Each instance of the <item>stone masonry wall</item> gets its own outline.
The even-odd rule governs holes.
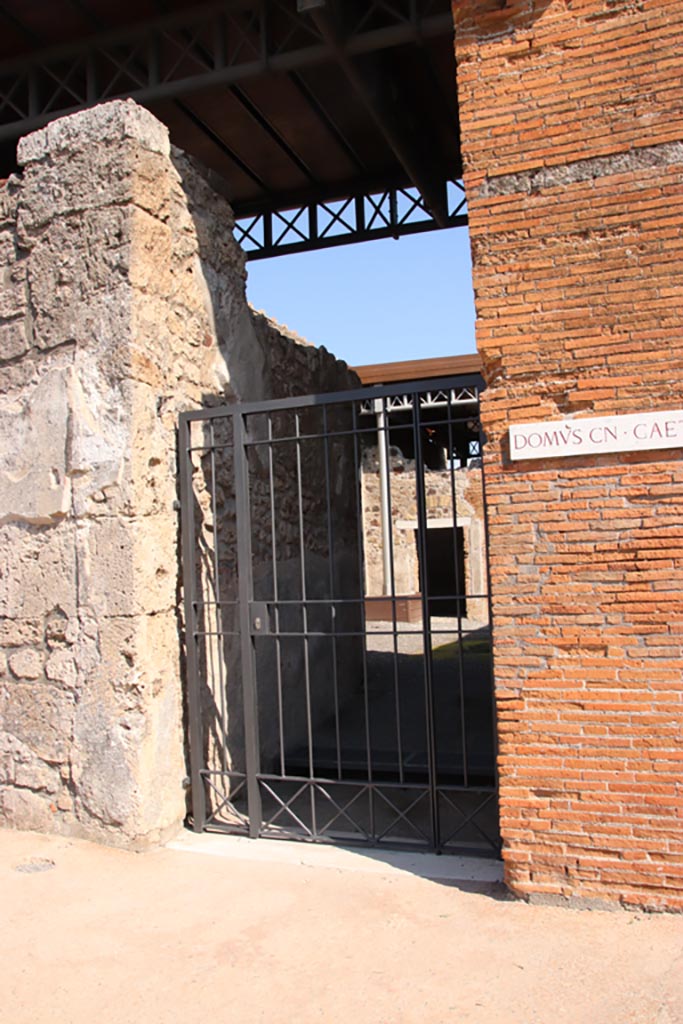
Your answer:
[[[231,237],[232,213],[188,158],[170,150],[166,128],[134,103],[117,101],[57,121],[21,141],[17,158],[25,170],[0,189],[0,435],[0,818],[9,825],[83,835],[113,843],[145,846],[176,830],[185,813],[183,717],[179,607],[176,431],[178,412],[214,402],[265,397],[274,380],[285,376],[288,342],[261,345],[245,296],[244,256]]]
[[[681,714],[683,707],[683,461],[681,450],[510,463],[507,434],[510,423],[683,407],[683,83],[679,71],[683,8],[679,2],[627,0],[509,0],[505,3],[463,0],[454,4],[459,91],[477,310],[477,339],[487,383],[481,409],[489,442],[486,449],[497,701],[500,736],[500,805],[507,881],[515,892],[532,895],[600,897],[653,907],[683,908],[683,819]]]
[[[177,603],[175,483],[175,429],[177,410],[224,386],[228,376],[217,346],[199,251],[204,224],[194,225],[178,174],[170,160],[167,132],[153,117],[129,103],[115,103],[56,122],[20,142],[21,178],[12,178],[4,190],[4,257],[16,282],[13,318],[4,324],[0,410],[3,433],[0,618],[7,668],[1,691],[2,817],[6,823],[141,845],[159,839],[180,822],[184,809]],[[240,282],[242,264],[227,250],[226,260]]]
[[[275,572],[279,601],[350,599],[358,604],[335,606],[335,631],[357,634],[334,642],[329,635],[333,628],[329,605],[305,607],[308,630],[325,634],[307,640],[261,638],[256,645],[256,673],[262,770],[281,770],[283,757],[308,748],[308,713],[313,730],[330,720],[336,700],[342,708],[362,687],[361,584],[359,549],[360,492],[353,439],[348,433],[353,423],[349,406],[331,405],[325,420],[319,407],[299,411],[299,432],[312,437],[298,445],[293,439],[273,446],[270,466],[265,445],[252,449],[250,464],[251,498],[251,535],[255,598],[269,603],[275,599]],[[358,376],[323,348],[316,348],[257,314],[254,319],[256,336],[271,356],[266,376],[271,394],[279,398],[358,389]],[[299,633],[305,626],[300,607],[279,606],[279,621],[273,613],[273,627]],[[293,414],[284,411],[270,418],[274,437],[292,436],[297,432]],[[255,416],[247,421],[252,436],[266,437],[264,418]],[[331,431],[347,431],[326,443],[321,437],[326,424]],[[279,733],[280,708],[283,720],[283,743]],[[276,551],[273,558],[273,525]]]
[[[302,602],[302,558],[308,600],[360,596],[357,518],[360,510],[352,441],[348,438],[303,441],[298,452],[295,440],[276,442],[269,453],[266,413],[246,415],[249,515],[245,530],[250,542],[253,599],[269,605],[273,630],[278,624],[283,632],[302,631],[300,610],[288,611],[274,600]],[[237,607],[239,570],[247,561],[238,563],[233,440],[229,417],[192,423],[194,520],[197,538],[196,593],[201,595],[199,659],[204,766],[214,773],[206,790],[207,810],[234,824],[233,810],[224,798],[239,790],[239,781],[220,773],[245,773],[243,669]],[[329,688],[336,669],[339,679],[337,694],[340,701],[360,686],[362,649],[358,640],[333,645],[324,638],[274,641],[268,628],[255,644],[255,676],[261,770],[278,770],[282,758],[306,744],[308,709],[314,725],[329,718],[333,704]],[[242,401],[260,401],[358,388],[358,376],[323,348],[317,348],[261,313],[251,312],[252,334],[239,397]],[[292,437],[296,428],[293,412],[269,411],[272,438]],[[301,434],[319,434],[324,426],[320,409],[299,410]],[[328,426],[340,430],[339,415],[350,421],[350,411],[332,406]],[[332,500],[328,515],[325,480],[329,474]],[[311,681],[310,708],[305,693],[306,671]],[[201,446],[212,441],[220,446],[207,455]],[[302,523],[299,519],[299,475]],[[332,531],[333,543],[330,551],[328,529]],[[279,734],[281,714],[284,748]],[[321,632],[331,629],[326,618]]]

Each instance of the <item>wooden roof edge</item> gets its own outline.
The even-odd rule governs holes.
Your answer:
[[[481,357],[476,353],[470,354],[364,365],[351,367],[358,375],[363,385],[380,384],[388,384],[404,381],[436,378],[442,376],[453,376],[463,374],[482,373]]]

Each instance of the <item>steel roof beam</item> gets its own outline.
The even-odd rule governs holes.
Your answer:
[[[375,29],[362,30],[334,46],[311,29],[309,44],[274,40],[267,24],[270,2],[255,5],[241,0],[227,0],[164,16],[126,29],[96,33],[74,44],[37,50],[0,63],[0,123],[0,140],[16,138],[58,117],[112,98],[130,97],[142,103],[171,99],[218,85],[230,85],[270,73],[287,73],[335,60],[340,53],[347,58],[452,32],[451,14],[436,14],[416,20],[396,13],[394,22]],[[195,58],[192,67],[183,66],[183,54],[189,49],[182,39],[184,33],[204,33],[211,38],[210,65]]]
[[[42,45],[42,39],[34,32],[28,28],[17,16],[10,13],[4,9],[0,8],[0,16],[28,40],[35,45]]]
[[[204,135],[252,181],[259,187],[266,196],[271,195],[271,190],[261,177],[221,138],[194,110],[181,100],[176,100],[175,105]]]
[[[338,143],[358,171],[363,172],[367,170],[366,165],[349,140],[323,105],[299,73],[294,71],[289,74],[289,77],[310,108]]]
[[[249,97],[239,85],[235,84],[226,87],[226,91],[239,103],[261,130],[265,132],[285,154],[310,183],[316,183],[316,178],[310,168],[253,100]],[[191,35],[185,30],[181,30],[182,36],[188,44],[188,48],[195,52],[202,61],[207,64],[211,64],[211,56],[202,45],[194,41]]]
[[[334,5],[328,1],[325,5],[311,10],[310,17],[325,41],[334,52],[336,61],[414,186],[419,190],[438,227],[446,227],[448,220],[447,199],[445,182],[435,174],[433,169],[435,162],[403,126],[404,111],[396,109],[384,90],[379,89],[366,70],[354,61],[337,26],[333,23]]]

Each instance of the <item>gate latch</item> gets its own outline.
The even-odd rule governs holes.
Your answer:
[[[250,611],[251,633],[256,636],[262,635],[266,635],[270,633],[270,617],[268,604],[264,602],[255,602],[250,604]]]

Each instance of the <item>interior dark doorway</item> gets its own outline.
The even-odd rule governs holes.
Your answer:
[[[467,599],[458,581],[465,579],[464,531],[462,527],[447,526],[427,530],[425,544],[426,554],[426,564],[421,567],[421,586],[429,595],[429,615],[451,615],[462,618],[467,617]],[[419,536],[416,530],[415,546],[419,549]]]

